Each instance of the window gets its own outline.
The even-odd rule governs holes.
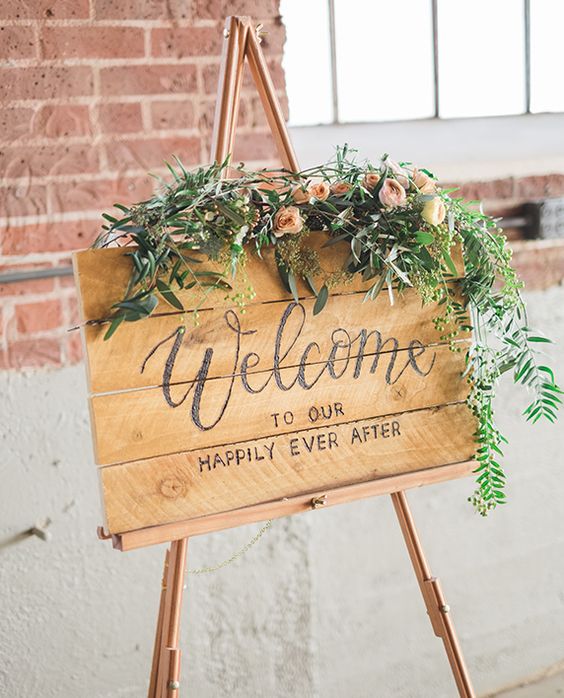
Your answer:
[[[549,0],[406,0],[394,3],[387,0],[281,0],[281,10],[287,30],[287,41],[284,60],[290,106],[290,124],[298,125],[371,122],[431,118],[471,117],[564,111],[564,52],[559,48],[564,22],[564,2]]]

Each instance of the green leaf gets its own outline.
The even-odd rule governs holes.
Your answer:
[[[448,251],[447,250],[443,250],[442,254],[445,262],[449,270],[454,276],[458,275],[458,271]]]
[[[111,322],[110,326],[106,332],[103,339],[106,341],[111,338],[111,337],[115,332],[120,325],[125,319],[125,315],[120,313],[113,318]]]
[[[428,245],[434,242],[434,236],[430,232],[422,231],[416,231],[415,236],[416,242],[422,245]]]
[[[327,286],[323,285],[320,290],[317,296],[316,301],[314,305],[313,311],[313,315],[317,315],[322,311],[326,304],[329,296],[329,292]]]
[[[163,298],[172,306],[179,310],[183,311],[184,309],[183,305],[167,284],[160,279],[156,279],[156,285]]]
[[[295,302],[298,303],[299,301],[298,291],[295,276],[291,271],[288,275],[288,284],[293,297]]]

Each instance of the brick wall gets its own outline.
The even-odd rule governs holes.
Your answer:
[[[154,182],[145,173],[163,171],[162,160],[176,153],[188,166],[208,161],[223,23],[226,14],[250,14],[268,30],[263,46],[281,99],[285,103],[284,80],[281,66],[284,32],[278,13],[278,0],[12,0],[0,0],[0,274],[69,264],[68,251],[89,245],[99,230],[101,211],[110,209],[114,201],[134,202],[150,195]],[[80,359],[79,334],[66,331],[77,322],[74,283],[71,277],[60,277],[0,285],[0,369],[71,364]],[[468,199],[483,199],[489,213],[518,216],[523,200],[564,195],[563,174],[463,184],[462,193]],[[564,244],[519,241],[520,231],[509,231],[515,250],[515,262],[529,288],[543,288],[564,280]],[[235,159],[245,159],[250,166],[273,162],[274,150],[259,103],[247,80],[244,90]]]
[[[523,203],[557,197],[564,197],[564,174],[549,174],[540,176],[514,177],[478,182],[467,182],[459,185],[459,190],[455,195],[470,200],[482,201],[486,213],[497,217],[501,217],[509,221],[524,217]],[[513,265],[517,270],[527,290],[540,290],[564,283],[564,240],[526,240],[523,227],[515,228],[504,226],[504,233],[510,241],[513,252]]]
[[[224,20],[226,14],[248,14],[265,25],[267,33],[263,44],[280,97],[284,100],[284,81],[281,67],[284,33],[278,14],[278,0],[0,0],[0,274],[68,264],[70,250],[88,246],[99,231],[101,210],[109,210],[115,201],[132,202],[150,195],[155,184],[146,172],[161,172],[163,160],[176,153],[187,166],[208,161]],[[73,278],[68,276],[0,285],[0,369],[45,365],[57,366],[75,362],[80,358],[79,334],[66,332],[77,321]],[[273,162],[274,150],[259,103],[248,82],[243,92],[236,158],[244,158],[252,166]]]

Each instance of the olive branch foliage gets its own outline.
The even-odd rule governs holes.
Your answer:
[[[210,293],[219,289],[232,301],[242,306],[254,295],[251,287],[236,293],[232,282],[251,250],[260,256],[266,246],[273,246],[281,281],[298,301],[296,278],[306,280],[316,297],[313,313],[320,313],[329,300],[332,287],[359,274],[368,285],[364,301],[374,300],[381,292],[387,292],[390,302],[407,287],[415,288],[424,303],[435,302],[440,310],[433,322],[453,352],[465,351],[466,367],[464,375],[469,385],[467,405],[476,417],[477,488],[469,499],[482,516],[505,501],[505,472],[500,462],[506,440],[495,425],[493,404],[497,385],[502,374],[511,373],[514,382],[527,388],[532,398],[524,413],[527,421],[555,420],[562,392],[551,369],[541,361],[541,346],[551,341],[529,329],[519,281],[510,264],[511,253],[495,219],[484,214],[477,202],[465,202],[454,195],[455,190],[439,189],[430,171],[414,169],[406,163],[396,164],[385,155],[377,166],[357,160],[355,151],[343,146],[329,163],[296,173],[287,171],[247,171],[242,164],[232,168],[234,178],[222,179],[228,161],[188,171],[177,158],[169,168],[172,180],[160,180],[160,191],[150,199],[129,207],[115,204],[121,215],[104,214],[106,224],[94,247],[125,246],[134,266],[125,294],[103,321],[110,323],[104,338],[108,339],[124,321],[139,321],[154,312],[160,298],[178,311],[190,311],[195,315]],[[323,231],[328,238],[324,246],[343,242],[351,248],[341,270],[326,272],[307,239]],[[401,205],[386,205],[381,191],[388,179],[401,182],[407,193]],[[465,273],[460,282],[462,294],[457,294],[452,280],[461,276],[452,257],[455,244],[461,247]],[[436,219],[424,215],[426,203],[439,199],[446,214]],[[279,215],[290,208],[297,224],[290,229],[277,229]],[[183,289],[192,289],[200,300],[186,309],[178,296]],[[307,195],[312,182],[326,183],[323,196]],[[471,330],[474,336],[470,343],[464,341]]]

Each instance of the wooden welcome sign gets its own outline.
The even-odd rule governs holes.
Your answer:
[[[412,289],[400,294],[394,307],[383,294],[374,302],[363,303],[363,286],[337,288],[323,313],[312,315],[315,298],[305,285],[299,289],[299,303],[283,289],[274,264],[251,257],[245,272],[258,296],[242,310],[227,306],[219,289],[212,293],[194,321],[193,313],[172,312],[164,302],[147,321],[126,324],[108,341],[103,341],[106,325],[86,324],[85,333],[96,458],[100,471],[108,532],[126,537],[132,532],[305,495],[327,495],[333,488],[416,472],[418,481],[425,470],[469,462],[473,455],[475,422],[464,403],[468,384],[459,377],[464,368],[464,353],[452,353],[431,321],[439,312],[435,304],[423,305]],[[96,320],[122,296],[131,272],[131,260],[121,249],[84,251],[75,255],[84,321]],[[323,265],[341,267],[346,251],[329,247]],[[180,297],[185,307],[198,305],[188,291]],[[435,476],[442,480],[452,476],[452,467]]]
[[[391,494],[436,634],[443,639],[461,696],[474,695],[438,583],[427,568],[402,489],[464,476],[473,470],[475,420],[464,403],[468,387],[462,377],[465,352],[452,352],[432,323],[438,307],[422,304],[414,291],[399,293],[393,306],[383,294],[376,301],[362,303],[366,290],[360,280],[335,288],[324,312],[313,316],[314,297],[309,287],[298,283],[297,301],[281,284],[272,255],[259,260],[250,255],[241,284],[252,286],[257,295],[242,309],[229,304],[220,290],[212,291],[197,314],[178,312],[162,301],[144,322],[124,323],[110,341],[102,340],[107,326],[98,322],[122,296],[131,274],[131,260],[122,248],[76,252],[74,259],[83,324],[96,461],[99,468],[108,537],[122,550],[173,540],[167,559],[149,697],[178,696],[179,674],[178,623],[188,536],[384,493]],[[220,163],[232,147],[243,63],[246,55],[285,165],[296,172],[297,164],[255,32],[247,18],[230,18],[227,23],[214,142],[214,158]],[[324,270],[341,269],[347,245],[323,248],[324,236],[314,234]],[[197,305],[187,289],[178,294],[185,308]],[[454,262],[463,275],[461,258]],[[460,281],[451,281],[456,292]]]

